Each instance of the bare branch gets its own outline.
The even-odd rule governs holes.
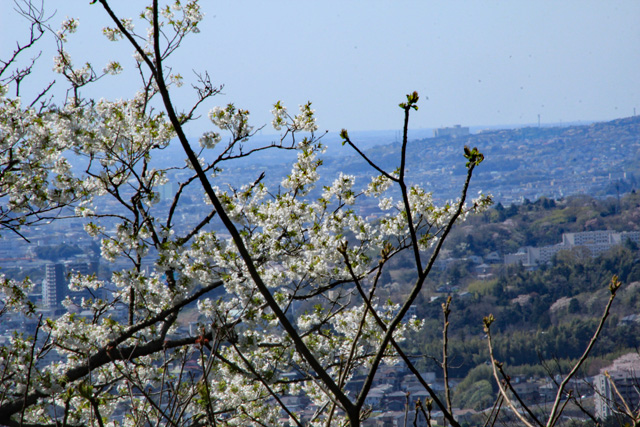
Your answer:
[[[559,388],[548,420],[546,426],[550,427],[555,425],[561,413],[558,409],[566,386],[571,379],[578,371],[587,358],[598,338],[610,313],[610,309],[616,296],[616,293],[621,286],[621,284],[617,276],[613,276],[610,282],[609,289],[611,294],[600,320],[599,324],[592,337],[583,354],[575,364],[570,372],[561,383]]]
[[[512,400],[510,399],[504,386],[498,374],[498,367],[500,363],[495,359],[493,351],[491,331],[490,326],[495,319],[492,314],[484,318],[484,330],[487,335],[487,339],[489,348],[489,354],[495,380],[498,386],[501,395],[503,399],[511,409],[518,419],[527,427],[534,427],[520,412],[516,407]]]

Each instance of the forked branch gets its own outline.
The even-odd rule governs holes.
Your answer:
[[[556,425],[565,406],[568,400],[563,403],[562,399],[565,394],[565,389],[570,380],[572,379],[587,359],[597,340],[604,327],[605,322],[609,315],[612,304],[621,285],[617,276],[613,276],[609,285],[610,296],[598,325],[589,343],[582,354],[569,373],[560,384],[550,413],[545,426],[552,427]],[[508,394],[509,388],[509,384],[503,385],[498,372],[502,370],[502,364],[494,358],[492,339],[490,327],[495,320],[492,314],[484,318],[484,329],[488,339],[489,352],[494,375],[496,381],[502,396],[514,413],[522,423],[528,427],[534,427],[516,406]],[[524,411],[529,410],[520,403]],[[534,418],[538,425],[541,425],[539,421]]]

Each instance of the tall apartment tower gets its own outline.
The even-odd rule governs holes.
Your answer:
[[[51,263],[46,265],[45,278],[42,286],[43,298],[43,304],[44,308],[54,309],[59,308],[66,295],[67,287],[65,277],[65,270],[64,265]]]
[[[640,404],[640,385],[638,381],[640,377],[640,356],[636,353],[629,353],[615,360],[611,366],[602,369],[600,374],[593,378],[596,392],[594,398],[596,418],[603,420],[621,411],[624,407],[630,407],[632,411],[636,411]],[[606,371],[608,375],[603,374]]]

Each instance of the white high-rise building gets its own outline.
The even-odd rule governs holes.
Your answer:
[[[630,353],[615,360],[612,366],[602,370],[600,374],[595,377],[595,404],[596,418],[603,420],[616,413],[624,413],[627,406],[632,411],[637,412],[640,402],[640,355],[634,353]]]
[[[59,308],[66,295],[67,286],[64,274],[65,269],[63,264],[57,264],[51,263],[46,265],[45,278],[42,285],[43,303],[44,308],[53,309]]]
[[[555,254],[561,250],[570,250],[577,247],[582,247],[587,249],[589,254],[593,257],[597,257],[611,250],[614,246],[623,244],[628,240],[640,246],[640,231],[620,232],[609,230],[599,230],[593,231],[570,233],[562,233],[562,243],[553,245],[538,247],[526,247],[520,248],[518,252],[514,254],[506,254],[504,260],[505,264],[515,264],[519,263],[525,266],[533,266],[551,262]]]

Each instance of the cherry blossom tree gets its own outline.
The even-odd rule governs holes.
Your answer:
[[[444,402],[430,387],[400,346],[408,331],[421,328],[422,321],[406,315],[420,293],[451,228],[468,214],[486,208],[492,200],[484,194],[471,201],[466,194],[475,168],[484,160],[477,148],[466,148],[460,155],[467,168],[458,199],[438,206],[429,190],[406,181],[406,159],[410,113],[418,108],[419,94],[411,92],[399,106],[404,118],[402,146],[396,170],[385,170],[358,148],[345,129],[341,139],[371,166],[371,181],[361,184],[345,172],[323,189],[317,188],[324,149],[310,102],[293,114],[279,101],[272,106],[273,128],[282,134],[272,145],[257,147],[249,143],[256,132],[248,111],[234,105],[208,107],[211,130],[201,134],[197,146],[187,139],[184,129],[221,91],[204,72],[192,83],[197,100],[190,106],[176,106],[171,93],[184,79],[165,64],[187,36],[197,36],[203,17],[198,1],[153,2],[135,18],[120,16],[107,0],[93,0],[112,19],[112,26],[102,30],[107,39],[132,47],[141,88],[127,100],[85,99],[84,88],[123,70],[125,63],[111,59],[101,72],[88,63],[77,68],[65,45],[81,21],[68,17],[57,30],[52,29],[43,10],[30,3],[17,4],[31,23],[31,37],[2,67],[0,93],[0,223],[2,231],[16,232],[40,220],[63,216],[84,221],[86,233],[100,241],[103,260],[127,262],[127,268],[117,269],[107,281],[94,276],[73,275],[69,285],[72,290],[88,289],[95,294],[81,303],[91,316],[78,316],[70,312],[55,319],[40,318],[34,336],[17,336],[0,350],[0,424],[9,426],[168,425],[278,425],[285,416],[290,425],[360,425],[371,410],[365,403],[380,364],[404,363],[431,395],[429,402],[419,402],[420,411],[441,410],[448,424],[456,426],[448,391]],[[20,86],[29,69],[13,68],[17,58],[44,37],[53,37],[57,44],[53,71],[69,85],[65,100],[46,98],[49,85],[28,105],[20,97]],[[219,175],[230,163],[264,150],[295,150],[298,159],[276,189],[263,184],[266,169],[236,187],[222,187]],[[404,252],[410,252],[414,270],[413,286],[399,304],[380,299],[381,278],[390,260]],[[2,280],[6,309],[35,313],[26,296],[31,283]],[[178,210],[195,187],[209,211],[187,228],[176,226]],[[156,168],[152,159],[172,141],[182,146],[186,164],[167,168]],[[178,317],[195,303],[201,326],[187,337],[178,333]],[[287,406],[285,397],[304,394],[318,410],[306,420]],[[170,203],[160,204],[159,189],[176,170],[183,173]],[[373,221],[360,214],[359,204],[368,199],[376,200],[382,215]],[[74,172],[67,155],[80,159],[83,170]],[[364,375],[354,393],[353,376]],[[123,306],[126,310],[125,321],[115,315]],[[147,259],[153,259],[153,268],[144,268]],[[304,304],[310,308],[304,312],[294,308]],[[444,362],[446,375],[446,320]]]

